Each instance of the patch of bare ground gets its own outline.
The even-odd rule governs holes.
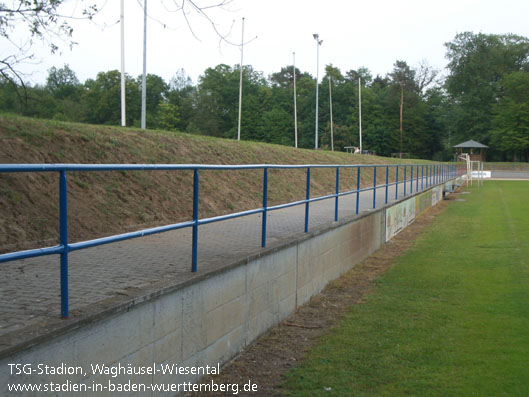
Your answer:
[[[374,281],[392,265],[397,257],[412,245],[416,237],[449,205],[448,201],[442,201],[416,218],[415,222],[396,236],[381,248],[338,279],[332,282],[319,294],[315,296],[306,304],[298,309],[282,323],[272,329],[248,347],[233,360],[223,367],[220,374],[199,383],[209,383],[213,380],[217,384],[239,384],[239,395],[278,396],[286,393],[281,387],[284,374],[302,361],[305,354],[316,342],[318,338],[337,325],[342,317],[352,305],[360,304],[365,296],[371,291]],[[258,393],[245,393],[240,391],[241,387],[250,380],[258,387]],[[223,393],[190,393],[194,396],[232,395],[232,391]]]

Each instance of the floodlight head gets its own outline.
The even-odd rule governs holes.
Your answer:
[[[313,34],[313,38],[316,40],[318,40],[319,36],[318,34]]]
[[[317,42],[319,43],[317,44],[321,45],[323,42],[323,40],[321,40]]]

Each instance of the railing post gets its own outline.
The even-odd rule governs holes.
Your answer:
[[[430,165],[429,168],[429,186],[430,188],[433,184],[433,165]]]
[[[59,184],[60,227],[60,244],[62,247],[62,251],[60,255],[60,274],[61,296],[61,314],[62,318],[67,319],[69,316],[69,302],[68,279],[68,255],[69,251],[68,240],[68,222],[67,199],[67,186],[66,171],[60,171]]]
[[[406,197],[406,192],[407,176],[407,168],[408,167],[404,166],[404,174],[403,178],[404,192],[404,197]]]
[[[373,180],[373,208],[376,208],[376,168],[378,167],[374,166],[374,170],[373,175],[374,175]]]
[[[414,170],[413,166],[410,166],[410,194],[413,194],[413,168]]]
[[[396,169],[396,175],[395,192],[395,200],[399,199],[398,198],[398,183],[399,177],[398,179],[399,173],[399,167],[397,164]]]
[[[197,262],[198,240],[198,214],[199,192],[199,170],[194,168],[193,189],[193,215],[192,238],[192,272],[197,272]]]
[[[389,166],[386,166],[386,174],[385,191],[385,204],[389,203],[388,202],[388,194],[389,172]]]
[[[304,230],[306,234],[308,232],[309,218],[309,210],[310,190],[310,167],[307,167],[306,186],[306,195],[305,216],[305,223]]]
[[[337,167],[336,170],[336,188],[335,207],[335,214],[334,219],[336,223],[338,221],[339,201],[339,167]]]
[[[267,219],[267,210],[268,204],[267,206],[268,176],[268,168],[264,168],[263,183],[263,202],[262,225],[262,248],[266,247],[266,239]]]
[[[424,165],[422,165],[421,168],[421,190],[424,190]]]
[[[416,180],[416,192],[420,191],[419,190],[419,165],[417,165]]]
[[[360,188],[360,184],[361,172],[360,174],[361,167],[358,166],[357,171],[357,188],[356,207],[356,214],[360,213],[359,212],[359,202]]]
[[[429,167],[429,176],[428,180],[429,182],[429,186],[430,188],[433,184],[433,167],[431,164]]]

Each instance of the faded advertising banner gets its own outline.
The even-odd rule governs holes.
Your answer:
[[[388,241],[415,220],[416,204],[415,198],[411,198],[387,209],[386,212],[386,242]]]
[[[415,203],[416,209],[416,216],[417,216],[425,210],[431,207],[432,203],[432,192],[433,191],[429,190],[416,196],[415,197],[416,205]]]
[[[431,206],[434,206],[442,200],[443,196],[443,186],[436,186],[431,190],[432,194],[432,197]]]

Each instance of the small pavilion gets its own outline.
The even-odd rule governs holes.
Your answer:
[[[458,156],[464,153],[468,153],[471,161],[480,161],[485,162],[485,150],[489,147],[473,140],[468,141],[464,142],[454,146],[456,150]]]

